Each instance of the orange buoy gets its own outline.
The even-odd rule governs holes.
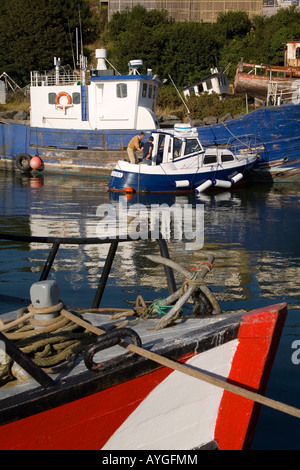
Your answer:
[[[32,157],[30,161],[30,166],[32,169],[36,169],[37,170],[41,168],[43,164],[43,161],[37,156],[33,157]]]
[[[125,189],[125,193],[133,193],[134,192],[133,188],[129,187],[126,187]]]

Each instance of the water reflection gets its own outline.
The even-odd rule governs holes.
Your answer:
[[[206,259],[209,252],[215,255],[214,269],[205,279],[220,302],[223,311],[252,309],[284,301],[289,304],[289,313],[267,392],[267,396],[299,408],[299,372],[291,360],[291,343],[300,336],[299,317],[300,294],[299,285],[300,266],[299,223],[298,211],[300,185],[281,184],[276,186],[260,186],[198,197],[191,195],[176,196],[172,195],[135,195],[127,199],[128,204],[143,204],[147,209],[153,204],[204,206],[204,247],[198,250],[186,250],[185,240],[170,240],[169,249],[172,259],[191,269]],[[0,174],[0,232],[29,235],[67,237],[95,237],[97,233],[97,207],[102,204],[118,204],[119,197],[106,191],[106,179],[54,177],[40,178],[34,181],[30,178]],[[157,244],[152,241],[140,241],[120,244],[103,300],[102,305],[118,307],[133,303],[140,292],[146,300],[163,297],[167,293],[163,269],[145,258],[146,254],[160,253]],[[100,274],[107,254],[108,246],[81,246],[77,249],[70,245],[61,247],[51,275],[60,285],[63,299],[68,305],[91,306]],[[0,241],[0,314],[17,306],[15,297],[28,298],[29,287],[38,280],[49,251],[50,245],[24,244]],[[299,449],[299,422],[263,407],[260,422],[256,431],[253,448],[274,449]],[[183,278],[176,274],[177,283],[181,283]]]
[[[204,206],[204,247],[197,250],[186,250],[186,240],[173,240],[171,232],[169,247],[171,258],[190,269],[206,259],[208,253],[213,253],[216,259],[214,269],[206,279],[225,309],[234,308],[251,308],[263,300],[287,300],[296,305],[299,301],[299,289],[297,281],[300,273],[298,237],[297,207],[299,202],[299,187],[287,185],[253,188],[202,196],[186,195],[133,195],[125,200],[128,207],[139,204],[146,208],[163,204],[182,208],[188,204],[195,208]],[[107,179],[98,179],[53,177],[41,178],[13,177],[1,175],[0,188],[1,231],[36,236],[77,237],[97,237],[97,208],[102,204],[119,205],[119,195],[106,192]],[[68,285],[69,294],[96,288],[107,254],[108,246],[87,245],[78,247],[62,246],[51,275]],[[162,266],[155,266],[144,255],[159,252],[156,242],[140,240],[136,242],[120,244],[115,260],[110,283],[125,288],[141,286],[159,291],[166,286],[162,283]],[[5,242],[0,244],[0,290],[14,291],[16,287],[11,287],[12,280],[30,282],[37,280],[49,251],[49,245],[30,244],[28,249],[19,245]],[[182,278],[176,274],[176,282],[182,282]]]

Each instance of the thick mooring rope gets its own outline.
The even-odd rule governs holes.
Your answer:
[[[31,306],[19,310],[17,319],[1,326],[0,331],[4,333],[8,339],[12,340],[20,350],[28,355],[36,364],[42,368],[52,368],[64,363],[69,356],[78,354],[95,341],[95,335],[72,320],[77,316],[74,314],[71,320],[62,314],[64,305],[61,301],[60,303],[53,307],[41,309],[36,309]],[[60,313],[57,317],[41,321],[33,317],[39,314],[48,314],[60,311]],[[8,371],[4,368],[2,375]],[[51,373],[51,369],[46,371]]]
[[[18,348],[27,355],[40,367],[48,373],[56,372],[58,367],[66,367],[73,365],[69,357],[74,357],[87,349],[87,347],[95,342],[95,335],[99,335],[99,330],[82,319],[81,315],[86,312],[96,311],[98,313],[113,313],[110,319],[114,320],[126,316],[131,316],[136,315],[141,318],[147,309],[147,305],[142,297],[138,296],[136,300],[136,306],[132,309],[119,309],[115,308],[93,309],[82,310],[76,313],[72,313],[65,309],[62,301],[56,305],[48,308],[35,308],[31,305],[18,311],[16,320],[4,322],[0,319],[0,331],[5,334],[8,339],[13,341]],[[0,366],[0,379],[10,375],[10,371],[13,361],[7,356]],[[59,313],[56,317],[48,320],[37,320],[38,315],[43,315],[52,314],[55,312]],[[114,324],[112,328],[124,326],[124,322]],[[89,329],[85,328],[89,324]]]

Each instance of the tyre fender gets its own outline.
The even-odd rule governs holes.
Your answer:
[[[25,172],[26,171],[31,171],[30,160],[31,160],[31,156],[25,153],[24,153],[17,155],[15,163],[17,168],[21,171]]]

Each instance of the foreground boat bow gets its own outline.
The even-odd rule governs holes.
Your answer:
[[[63,364],[49,372],[49,365],[33,366],[42,370],[41,374],[32,373],[32,377],[24,377],[21,368],[15,367],[14,373],[20,381],[8,382],[0,388],[0,449],[51,449],[156,450],[235,449],[249,448],[257,419],[260,403],[273,407],[273,402],[263,397],[287,312],[285,303],[245,313],[222,313],[213,300],[208,310],[172,318],[172,324],[164,329],[164,314],[160,312],[161,303],[155,302],[149,307],[139,300],[133,309],[88,309],[84,311],[71,311],[59,302],[59,292],[53,282],[45,280],[37,282],[32,292],[32,304],[19,315],[10,313],[1,317],[4,321],[0,329],[4,343],[23,341],[28,331],[19,331],[20,323],[34,319],[31,328],[41,328],[41,322],[34,316],[49,314],[54,316],[44,329],[52,322],[63,322],[87,338],[87,346],[77,354],[65,357]],[[204,273],[212,270],[213,256],[205,261],[184,281],[191,289],[191,296],[203,283]],[[168,282],[172,287],[169,296],[180,297],[169,273]],[[39,294],[45,285],[50,290],[45,297]],[[54,304],[51,308],[42,304],[46,297]],[[32,365],[21,363],[30,374]],[[55,239],[56,245],[71,240]],[[37,329],[33,331],[35,337],[42,332]],[[54,335],[47,331],[48,342]],[[107,264],[108,273],[114,257]],[[17,363],[20,357],[19,353],[13,357]],[[87,238],[84,243],[97,242]],[[38,359],[43,365],[44,355]],[[199,274],[199,286],[195,284]],[[8,347],[7,354],[14,352]],[[185,267],[180,270],[185,276]],[[165,265],[171,266],[170,260]],[[21,356],[27,355],[23,350]]]

